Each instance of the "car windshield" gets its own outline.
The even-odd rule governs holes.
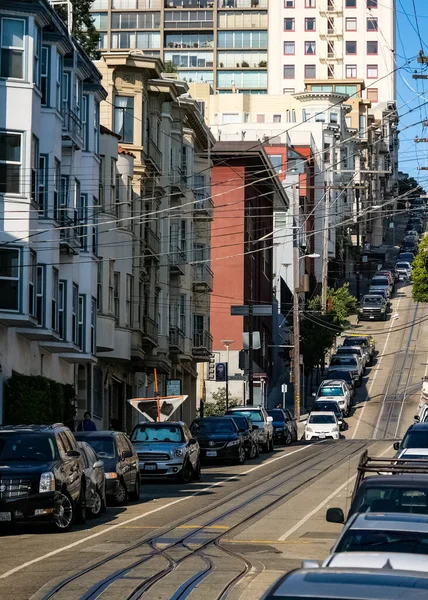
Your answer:
[[[261,412],[262,411],[256,410],[248,411],[242,410],[238,410],[240,411],[233,411],[226,413],[229,415],[238,415],[244,416],[248,418],[253,422],[259,422],[263,421],[263,416]]]
[[[89,437],[84,439],[94,450],[99,457],[100,458],[110,459],[115,458],[115,445],[111,437],[107,438]]]
[[[428,532],[408,531],[372,530],[367,530],[349,529],[343,536],[335,552],[356,552],[365,551],[388,552],[398,552],[420,554],[428,554]]]
[[[196,436],[208,435],[217,434],[230,434],[237,433],[232,419],[211,419],[209,420],[204,420],[194,421],[191,426],[191,432]]]
[[[389,512],[400,513],[404,512],[421,513],[426,515],[428,511],[428,489],[401,486],[397,487],[381,485],[379,483],[379,488],[375,485],[367,485],[362,491],[357,494],[355,505],[355,512]]]
[[[183,432],[180,426],[172,426],[167,424],[164,426],[156,426],[149,424],[141,424],[132,432],[131,441],[136,442],[175,442],[180,443],[184,442]]]
[[[428,448],[428,429],[423,431],[411,431],[406,434],[401,444],[401,448]]]
[[[267,411],[269,416],[271,416],[272,417],[274,421],[277,421],[284,422],[285,420],[284,414],[281,410],[277,409],[272,409]]]
[[[363,300],[363,305],[366,306],[380,306],[382,303],[382,298],[379,296],[371,296],[369,297],[364,297]]]
[[[335,417],[333,415],[311,414],[309,418],[308,422],[312,424],[333,424],[337,421],[335,421]]]
[[[408,263],[404,262],[399,262],[401,263],[397,263],[396,266],[397,269],[408,269],[409,267]]]
[[[13,461],[50,461],[54,460],[56,454],[54,444],[50,436],[41,434],[37,435],[18,433],[4,433],[0,434],[0,461],[4,462]]]
[[[342,396],[344,395],[342,387],[324,386],[319,391],[319,396]]]
[[[367,343],[367,339],[365,338],[360,338],[357,337],[353,338],[345,338],[342,345],[346,347],[349,346],[362,346],[366,347],[368,345]]]
[[[331,361],[331,365],[349,365],[353,366],[357,365],[357,361],[356,358],[352,357],[342,356],[338,356],[336,357],[332,357]]]
[[[322,402],[317,401],[313,406],[312,408],[312,412],[333,412],[337,414],[341,413],[341,411],[337,403],[335,402]]]

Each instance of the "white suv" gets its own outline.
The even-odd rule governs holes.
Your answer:
[[[342,412],[345,417],[348,417],[351,411],[351,393],[349,388],[345,381],[338,379],[327,379],[322,381],[316,395],[316,399],[331,400],[337,401]]]
[[[246,417],[251,420],[253,427],[258,429],[258,439],[263,452],[272,452],[274,448],[274,439],[273,418],[267,414],[267,412],[263,407],[251,405],[252,406],[239,406],[228,409],[226,413],[228,415],[238,414]]]

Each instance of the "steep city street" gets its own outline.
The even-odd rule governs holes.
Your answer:
[[[324,559],[342,526],[325,522],[325,511],[330,506],[348,507],[360,453],[367,448],[372,455],[392,455],[392,440],[400,437],[412,422],[420,397],[421,379],[427,371],[428,339],[427,307],[414,304],[410,296],[410,286],[401,282],[394,299],[391,319],[383,323],[361,323],[355,330],[370,332],[376,337],[378,355],[356,395],[356,405],[342,440],[338,442],[296,443],[286,448],[277,448],[272,456],[262,455],[256,460],[241,466],[217,466],[204,468],[201,482],[183,485],[143,481],[140,504],[133,503],[125,509],[112,507],[103,519],[67,534],[52,535],[36,528],[27,526],[3,538],[0,562],[0,597],[4,600],[16,600],[24,598],[64,600],[130,598],[163,599],[187,597],[206,600],[225,597],[255,599],[281,574],[300,565],[302,559]]]

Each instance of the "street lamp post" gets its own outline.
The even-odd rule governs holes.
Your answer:
[[[225,382],[226,392],[226,411],[228,410],[229,404],[229,350],[230,346],[234,343],[234,340],[221,340],[221,342],[225,347],[227,352],[226,365],[226,378]]]

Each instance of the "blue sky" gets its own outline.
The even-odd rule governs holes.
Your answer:
[[[420,50],[422,42],[424,52],[428,57],[428,0],[396,0],[397,22],[396,51],[396,61],[398,68],[409,59],[413,59],[410,64],[398,70],[397,75],[397,105],[400,116],[400,145],[399,168],[417,179],[421,185],[428,189],[428,171],[418,171],[418,166],[428,166],[428,143],[414,143],[414,137],[428,137],[428,129],[421,124],[413,125],[413,124],[428,118],[428,80],[416,80],[411,76],[415,71],[428,75],[428,66],[424,67],[416,61],[416,57]],[[416,10],[417,19],[416,20],[414,6]]]

